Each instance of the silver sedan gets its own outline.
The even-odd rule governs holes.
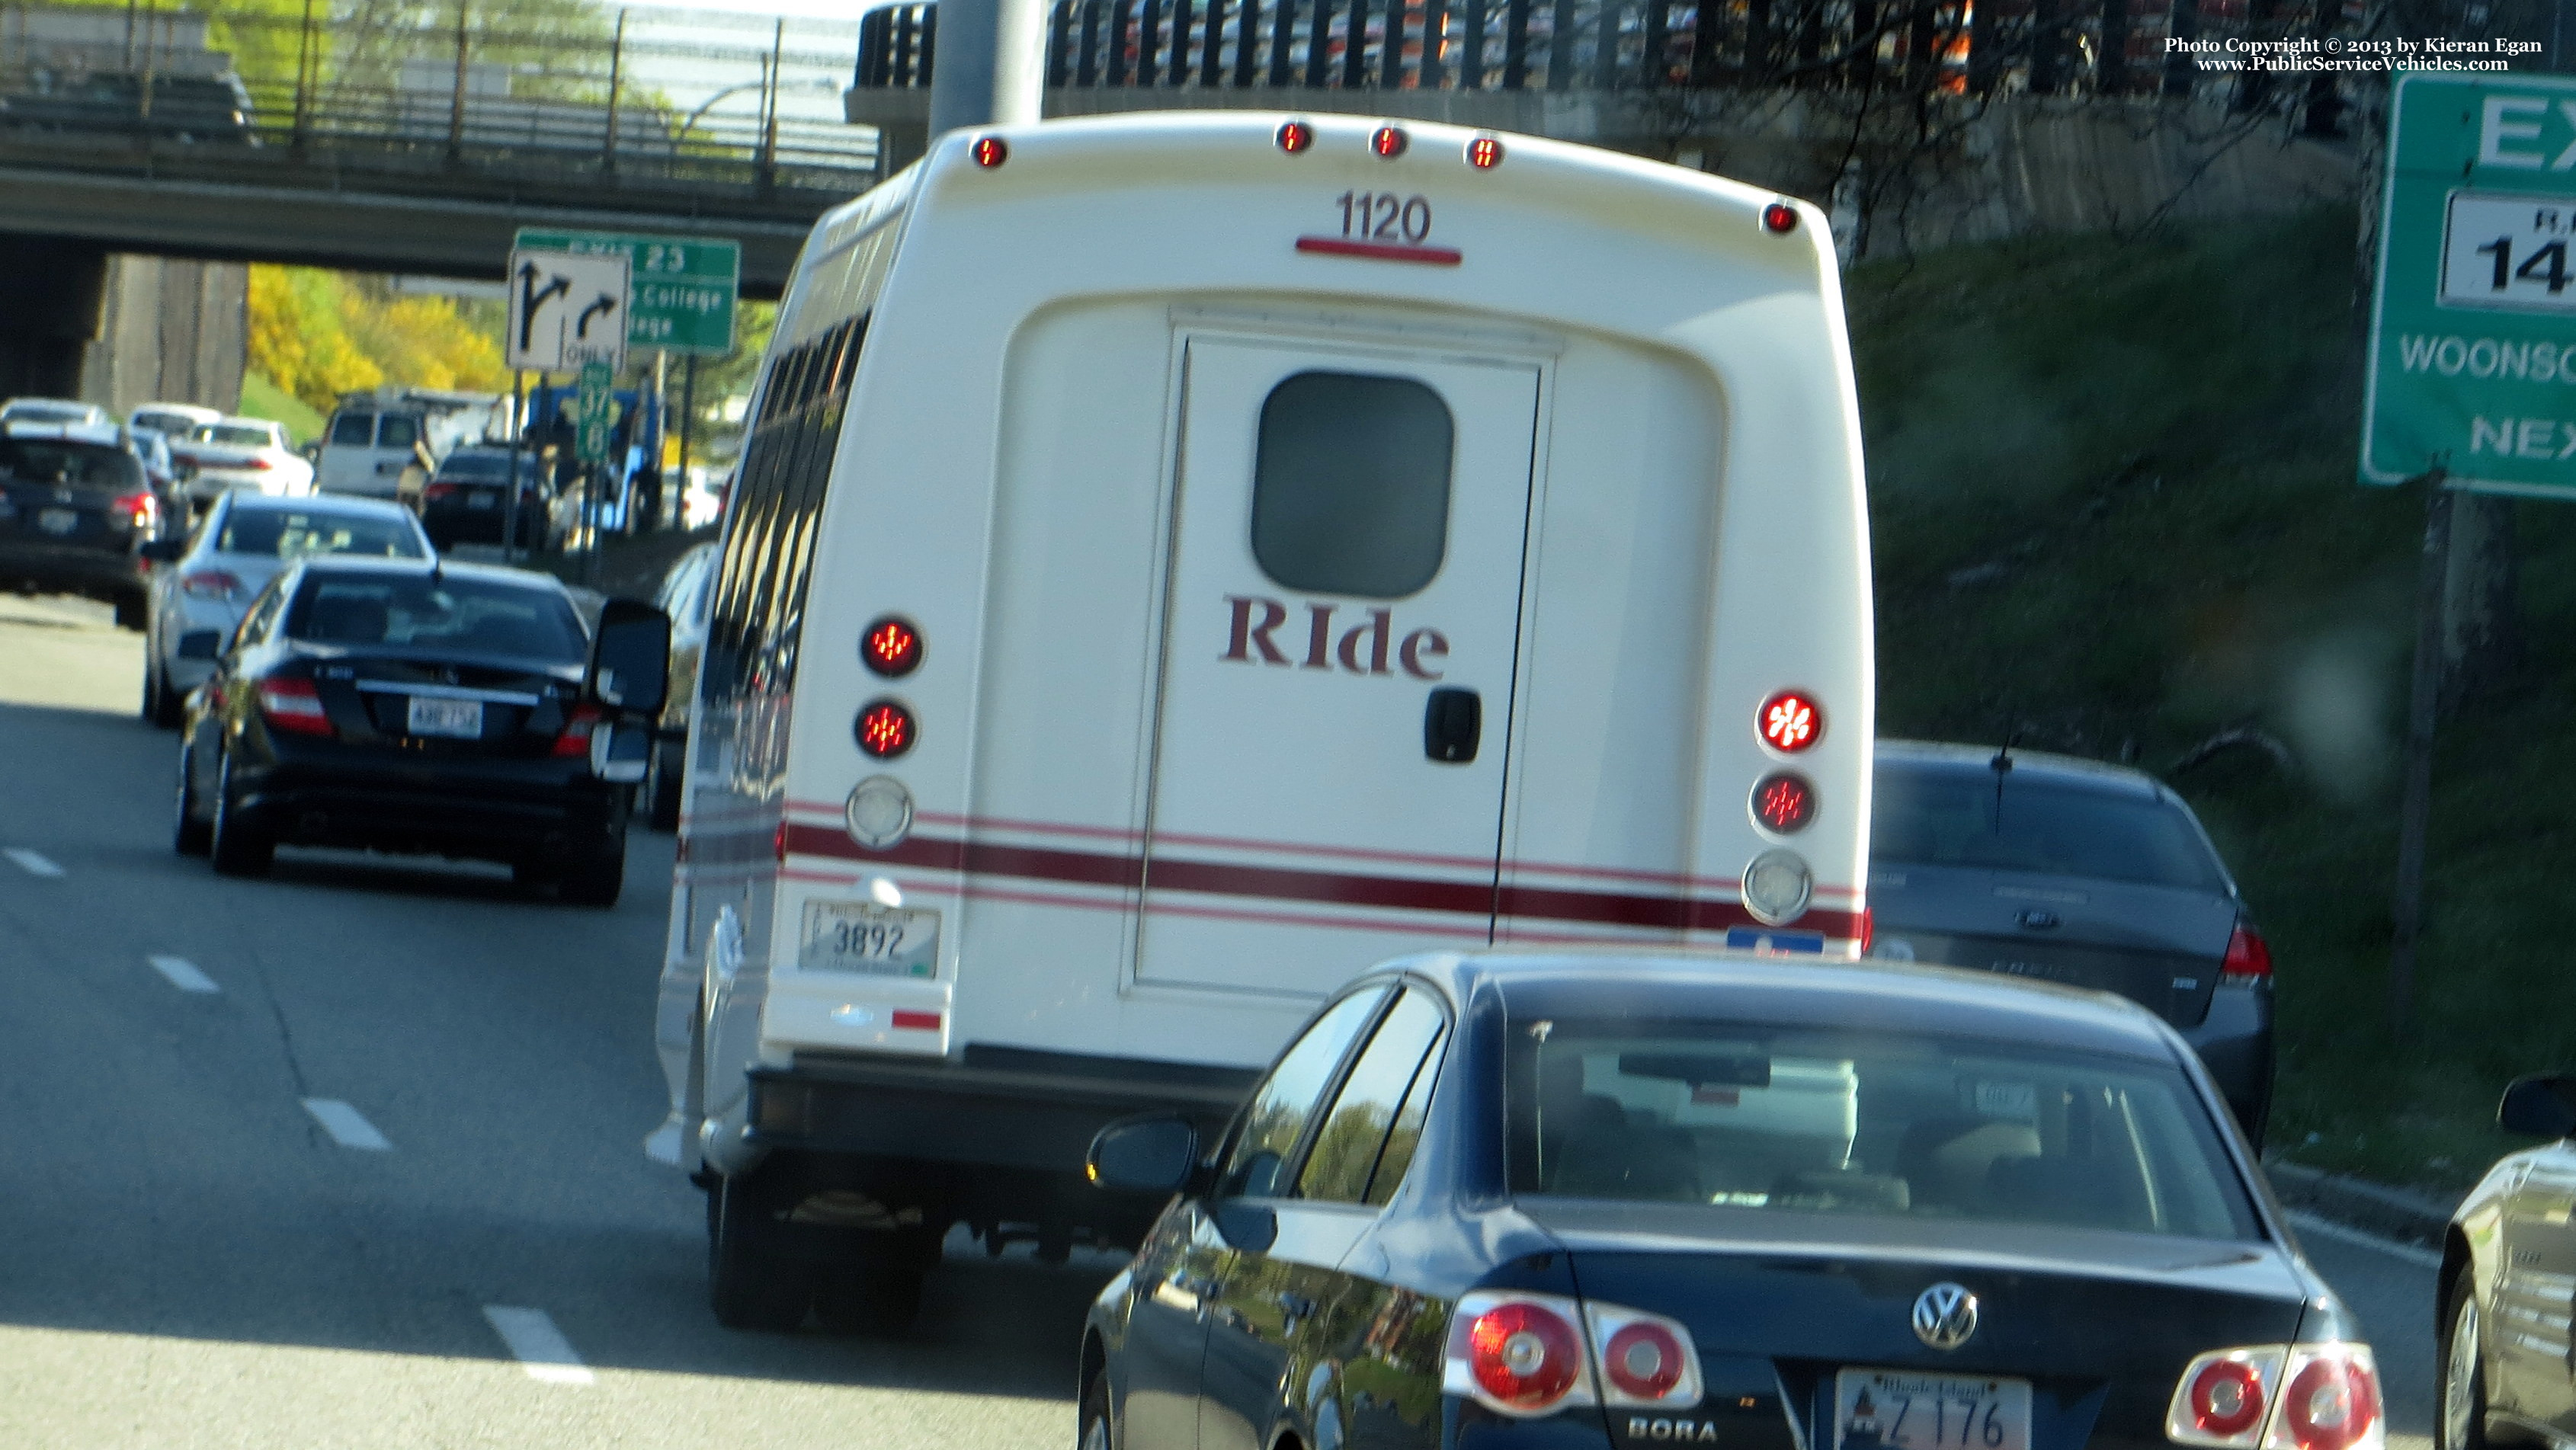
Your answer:
[[[218,494],[188,538],[147,544],[144,555],[160,562],[149,583],[146,672],[141,713],[163,729],[178,725],[185,696],[209,678],[223,643],[262,588],[286,565],[301,557],[329,554],[424,560],[435,552],[412,512],[391,501],[344,497],[277,498],[248,492]]]

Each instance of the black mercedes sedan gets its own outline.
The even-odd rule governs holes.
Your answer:
[[[1142,1247],[1090,1310],[1081,1349],[1080,1450],[1481,1447],[1497,1450],[1634,1450],[1676,1442],[1750,1450],[2382,1450],[2377,1367],[2352,1318],[2296,1247],[2210,1077],[2169,1024],[2121,998],[1942,969],[1677,955],[1407,958],[1360,978],[1295,1037],[1210,1153],[1178,1119],[1129,1119],[1094,1140],[1090,1176],[1106,1189],[1176,1193]]]
[[[523,885],[558,884],[567,901],[612,906],[621,892],[631,782],[640,779],[650,723],[633,723],[661,706],[668,622],[649,605],[610,600],[595,642],[565,588],[549,575],[432,561],[311,557],[280,571],[253,601],[223,648],[212,677],[189,698],[179,762],[174,846],[183,853],[208,852],[223,875],[264,874],[278,844],[351,847],[508,862]]]

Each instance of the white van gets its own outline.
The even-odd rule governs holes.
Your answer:
[[[1077,1239],[1132,1240],[1157,1208],[1084,1188],[1086,1143],[1116,1116],[1168,1108],[1214,1125],[1323,995],[1382,957],[1470,943],[1709,944],[1854,957],[1862,950],[1872,699],[1871,615],[1857,415],[1833,246],[1819,211],[1736,183],[1588,148],[1438,125],[1232,112],[1115,117],[966,133],[817,224],[782,307],[727,524],[693,734],[658,1032],[673,1108],[647,1149],[710,1187],[715,1309],[731,1324],[899,1323],[950,1223],[1059,1254]]]
[[[403,494],[405,473],[416,470],[424,477],[436,464],[427,442],[425,410],[359,394],[343,398],[322,435],[313,483],[316,492],[395,498]]]

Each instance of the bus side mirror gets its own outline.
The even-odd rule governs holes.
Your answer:
[[[1158,1195],[1179,1192],[1189,1187],[1197,1168],[1197,1134],[1192,1124],[1178,1117],[1153,1116],[1114,1122],[1096,1133],[1087,1155],[1086,1176],[1096,1186],[1114,1190]]]
[[[2551,1139],[2563,1139],[2576,1132],[2576,1093],[2570,1093],[2576,1084],[2563,1074],[2544,1074],[2519,1078],[2508,1086],[2498,1107],[2498,1127],[2507,1132]]]
[[[607,600],[603,606],[584,678],[583,696],[616,713],[651,716],[660,712],[667,692],[670,623],[664,612],[649,604],[623,598]]]

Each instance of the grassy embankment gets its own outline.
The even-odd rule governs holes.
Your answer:
[[[240,411],[243,415],[269,419],[283,424],[291,440],[298,446],[319,436],[327,421],[321,414],[301,400],[279,388],[263,374],[254,371],[244,375]]]
[[[2464,1183],[2509,1143],[2491,1127],[2495,1098],[2507,1078],[2575,1058],[2576,770],[2567,766],[2576,633],[2576,505],[2516,503],[2528,659],[2516,678],[2444,722],[2437,759],[2427,912],[2414,1031],[2392,1035],[2385,1006],[2398,768],[2423,497],[2355,483],[2361,330],[2352,307],[2352,215],[2330,212],[2124,242],[2095,236],[1955,249],[1911,268],[1864,268],[1850,280],[1877,553],[1881,733],[1990,742],[2018,723],[2028,745],[2136,761],[2169,777],[2193,800],[2234,868],[2276,955],[2283,1058],[2270,1146],[2293,1158],[2400,1182]],[[2289,774],[2242,750],[2174,778],[2170,768],[2197,743],[2232,725],[2254,725],[2290,743],[2299,759]]]

